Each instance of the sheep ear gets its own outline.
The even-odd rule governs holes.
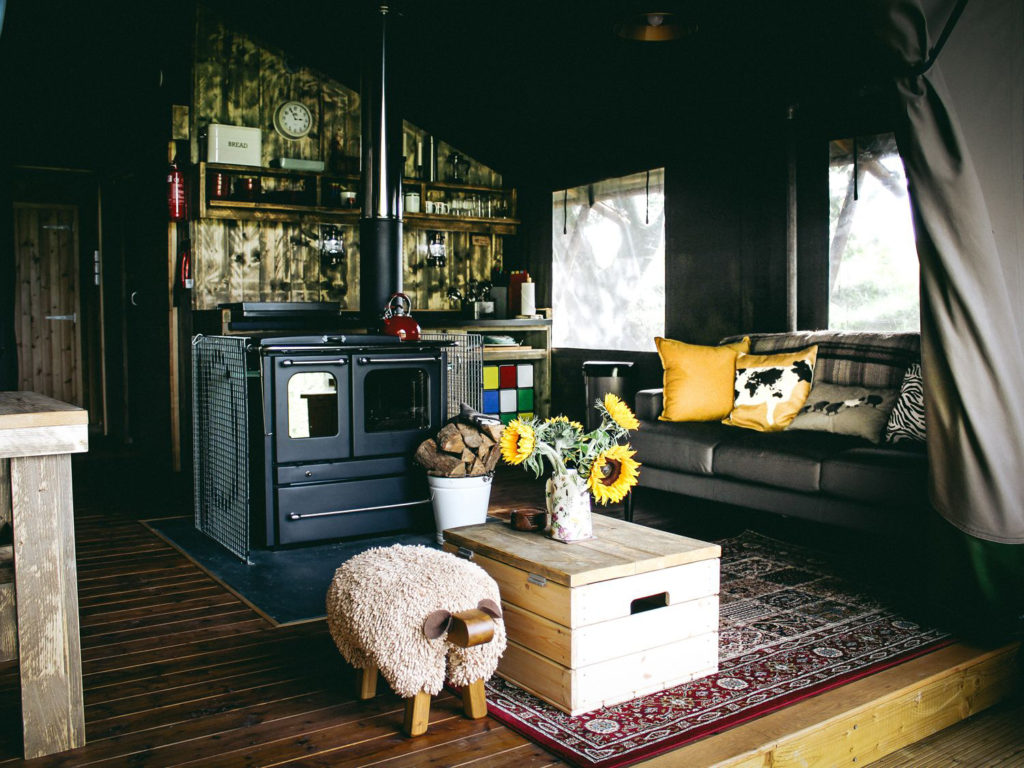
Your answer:
[[[449,611],[441,609],[430,613],[425,619],[423,625],[423,631],[425,636],[429,639],[435,639],[440,637],[448,630],[452,620],[452,616]]]
[[[478,608],[495,619],[502,618],[502,613],[499,605],[494,601],[488,598],[484,598],[478,604]]]

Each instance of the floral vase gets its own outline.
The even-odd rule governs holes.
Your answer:
[[[565,542],[574,542],[592,538],[592,523],[591,498],[585,482],[574,469],[561,473],[555,473],[546,482],[546,503],[549,516],[548,534],[553,539]]]

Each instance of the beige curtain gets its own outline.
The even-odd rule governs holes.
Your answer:
[[[878,0],[878,36],[909,72],[895,83],[907,122],[897,139],[908,177],[921,270],[922,357],[933,505],[946,519],[965,533],[994,542],[1024,544],[1024,355],[1018,318],[1024,313],[1020,273],[1021,253],[1018,224],[1000,221],[996,230],[983,188],[1021,190],[1021,131],[1011,125],[1020,118],[1021,33],[1020,0],[979,0],[964,13],[934,65],[926,69],[925,62],[953,8],[953,2],[938,3],[932,31],[920,0]],[[958,88],[987,89],[998,108],[983,117],[992,125],[971,135],[981,155],[1003,158],[1002,168],[990,163],[983,177],[972,160],[973,145],[966,139],[942,70],[954,64],[945,58],[947,50],[956,50]],[[1010,33],[997,40],[963,31],[976,24],[990,25],[992,14],[1003,14]],[[1020,219],[1024,212],[1011,206],[992,212]],[[972,67],[972,76],[964,78],[963,66]]]

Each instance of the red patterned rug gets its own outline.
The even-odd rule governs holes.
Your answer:
[[[897,664],[952,642],[948,633],[907,620],[843,576],[834,562],[812,551],[748,532],[722,542],[719,644],[719,673],[660,692],[572,718],[496,676],[487,685],[489,714],[576,765],[592,768],[615,768],[646,759],[808,697]]]

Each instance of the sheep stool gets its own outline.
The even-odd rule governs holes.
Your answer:
[[[464,712],[468,718],[478,719],[487,715],[484,683],[493,673],[507,644],[497,583],[480,567],[446,552],[422,546],[397,545],[367,550],[344,563],[335,573],[326,598],[327,623],[331,634],[344,659],[356,668],[359,699],[374,697],[378,669],[396,693],[406,700],[404,731],[411,737],[426,732],[431,696],[441,691],[447,671],[452,684],[462,687]]]

